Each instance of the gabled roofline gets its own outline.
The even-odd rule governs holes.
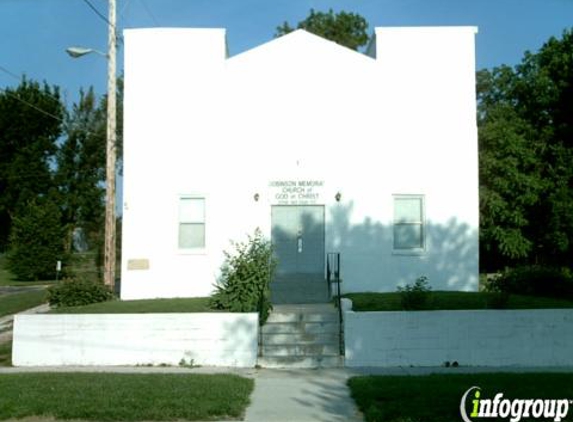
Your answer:
[[[237,59],[241,59],[246,56],[272,47],[284,42],[288,42],[290,38],[299,37],[302,35],[311,37],[329,46],[329,48],[334,48],[339,49],[344,54],[354,54],[358,57],[372,59],[360,52],[356,51],[332,41],[312,33],[303,29],[297,29],[287,34],[271,40],[239,53],[227,59],[230,61]]]

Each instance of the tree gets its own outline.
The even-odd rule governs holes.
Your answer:
[[[106,150],[107,95],[98,100],[91,86],[86,92],[81,91],[79,102],[74,105],[66,120],[65,139],[58,151],[56,158],[57,168],[55,177],[59,193],[59,201],[62,207],[63,222],[67,230],[67,249],[71,251],[73,231],[79,228],[85,233],[89,249],[97,249],[103,241]],[[122,116],[123,80],[118,78],[117,109],[117,170],[121,173],[122,129]]]
[[[61,207],[62,215],[62,223],[66,230],[66,250],[71,251],[74,231],[79,228],[87,235],[88,245],[98,246],[101,241],[104,205],[103,201],[104,191],[103,182],[105,178],[105,160],[106,116],[105,103],[98,106],[96,97],[91,87],[87,92],[81,91],[79,102],[73,108],[66,120],[65,138],[58,151],[56,157],[57,168],[55,175],[55,180],[58,187],[58,201]]]
[[[573,28],[563,32],[561,39],[551,37],[536,54],[526,53],[522,63],[515,68],[520,76],[515,88],[515,97],[518,110],[533,126],[541,143],[538,154],[543,163],[541,175],[548,185],[541,193],[539,206],[531,209],[530,220],[536,223],[531,226],[530,235],[536,239],[538,247],[533,258],[539,262],[563,265],[571,265],[573,248],[573,186]]]
[[[61,133],[64,114],[64,108],[59,98],[59,91],[57,87],[51,87],[44,83],[42,87],[38,83],[24,79],[16,89],[7,88],[0,95],[0,250],[6,246],[13,218],[29,201],[46,194],[53,188],[53,183],[50,165],[57,149],[56,142]]]
[[[8,256],[8,267],[19,279],[30,280],[51,279],[55,277],[56,267],[56,262],[64,258],[64,233],[61,223],[61,215],[59,206],[49,197],[30,200],[21,211],[18,216],[14,217],[12,229],[10,236],[10,250]]]
[[[480,154],[480,237],[483,263],[488,271],[518,263],[538,263],[570,266],[573,249],[573,153],[573,31],[564,31],[562,39],[551,38],[536,54],[526,52],[521,63],[513,68],[502,66],[489,71],[483,69],[477,75],[479,142]]]
[[[347,47],[353,50],[357,50],[368,43],[369,37],[367,32],[368,24],[366,20],[358,14],[353,13],[349,13],[342,11],[336,14],[330,8],[327,13],[321,12],[317,12],[312,8],[308,17],[298,23],[296,29],[304,29],[312,33]],[[277,27],[275,37],[279,37],[296,30],[285,21],[282,25]]]

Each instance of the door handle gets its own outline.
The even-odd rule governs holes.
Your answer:
[[[303,242],[302,237],[303,236],[299,235],[297,241],[297,243],[298,253],[302,253],[303,247]]]

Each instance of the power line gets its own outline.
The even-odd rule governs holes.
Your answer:
[[[152,15],[151,11],[145,1],[146,0],[139,0],[141,5],[142,5],[148,15],[154,23],[156,26],[160,26],[157,20],[153,14]]]
[[[124,3],[123,7],[121,9],[119,14],[120,16],[124,14],[129,6],[130,0],[125,0]]]
[[[31,103],[21,98],[4,88],[0,88],[0,90],[10,97],[15,99],[23,103],[39,112],[40,112],[61,122],[61,123],[65,123],[63,119],[51,113],[46,111]],[[22,79],[14,73],[10,71],[4,67],[0,65],[0,70],[9,75],[20,82]],[[49,97],[60,102],[61,100],[60,98],[56,97],[52,94],[46,93]]]
[[[3,88],[0,88],[0,92],[2,92],[12,98],[34,109],[39,112],[56,120],[63,124],[66,130],[72,128],[64,119],[53,114],[21,98],[9,91]],[[92,135],[98,135],[101,133],[90,130],[83,130],[85,134],[89,136]],[[59,101],[59,99],[50,95],[53,98]]]
[[[125,21],[129,24],[129,22],[126,15],[127,10],[130,4],[130,0],[125,0],[123,7],[120,12],[119,15],[120,20],[124,20]]]
[[[65,122],[62,118],[42,109],[34,104],[31,103],[23,99],[9,91],[3,88],[0,88],[0,91],[12,98],[17,100],[43,114],[53,118],[64,124],[65,124]]]
[[[90,1],[91,0],[83,0],[97,16],[105,22],[106,22],[108,26],[112,26],[113,28],[117,30],[117,29],[116,25],[112,24],[105,15],[100,12]],[[121,35],[117,35],[119,36],[116,36],[116,42],[122,44],[123,42],[123,38]]]
[[[107,17],[100,12],[90,1],[91,0],[82,0],[91,8],[94,13],[109,25],[111,26],[112,25],[109,21]]]
[[[23,82],[24,77],[19,76],[13,72],[12,72],[6,68],[0,65],[0,70],[13,78],[19,82]],[[47,95],[57,101],[61,103],[62,99],[48,92],[44,92],[45,95]]]
[[[22,79],[19,76],[12,72],[0,65],[0,71],[2,71],[12,77],[19,81]]]

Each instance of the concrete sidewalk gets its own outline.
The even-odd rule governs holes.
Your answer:
[[[11,314],[0,317],[0,343],[9,342],[12,337],[13,321],[15,315]],[[48,304],[44,304],[20,312],[17,314],[33,314],[49,312],[50,308]]]
[[[259,370],[255,378],[255,388],[251,398],[251,403],[246,412],[245,421],[250,422],[315,422],[362,421],[363,419],[350,396],[350,392],[345,383],[353,372],[342,369],[330,369],[300,370]]]

